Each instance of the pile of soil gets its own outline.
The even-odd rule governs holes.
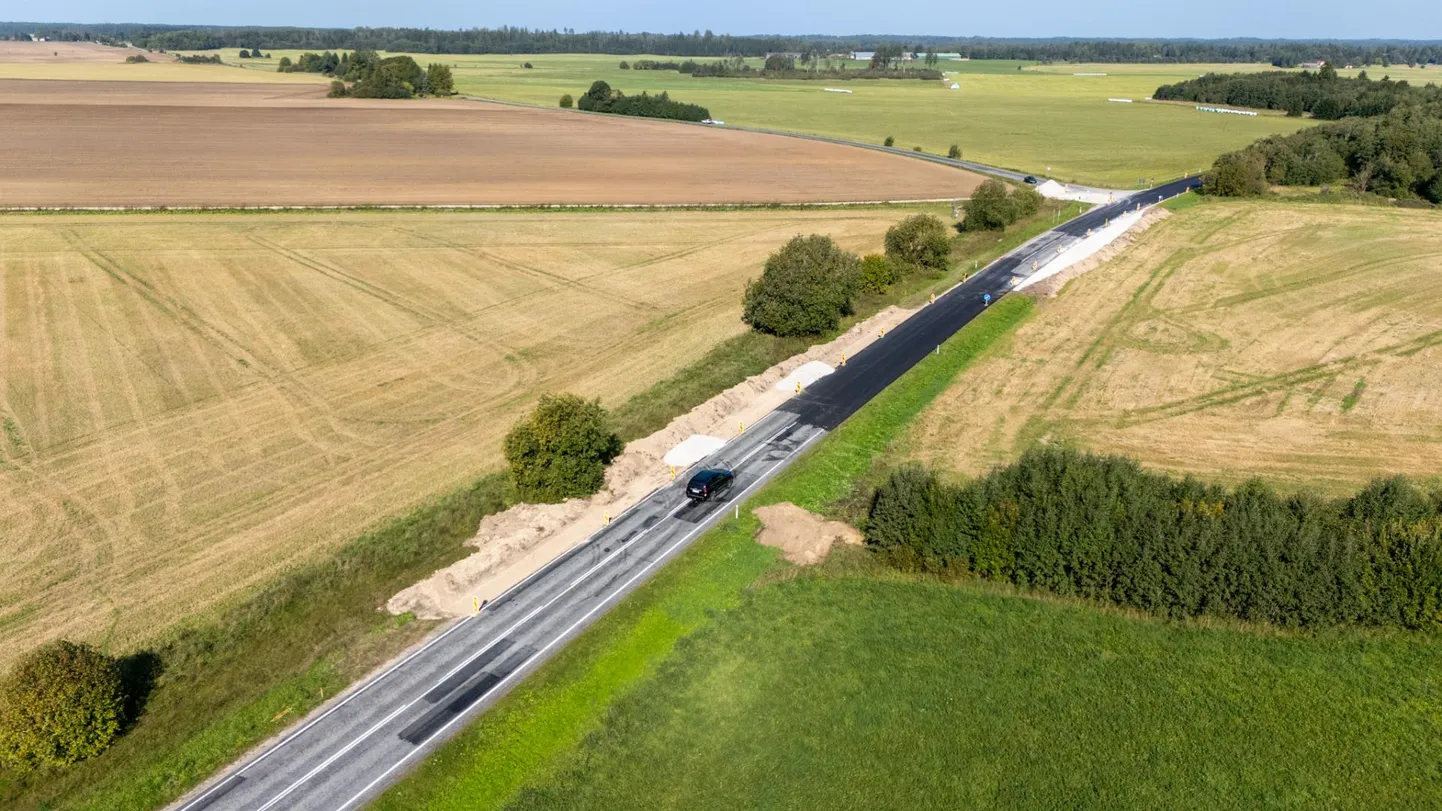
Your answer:
[[[811,565],[824,560],[835,543],[860,545],[864,542],[861,532],[847,523],[828,520],[788,502],[784,502],[755,509],[754,514],[763,522],[763,528],[756,538],[763,545],[780,549],[786,560],[799,565]]]

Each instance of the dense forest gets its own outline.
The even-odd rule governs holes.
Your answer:
[[[931,50],[974,58],[1085,62],[1167,62],[1268,63],[1291,67],[1312,59],[1359,65],[1422,64],[1442,62],[1442,41],[1349,41],[1315,42],[1292,40],[1227,39],[1223,40],[1053,39],[875,35],[835,36],[735,36],[702,32],[664,34],[510,28],[454,30],[399,28],[322,29],[281,27],[216,27],[116,24],[0,23],[0,38],[35,35],[60,40],[124,40],[142,47],[173,50],[236,48],[339,50],[371,49],[397,52],[503,54],[563,53],[649,54],[698,57],[759,56],[780,52],[833,54],[898,47],[911,54]]]
[[[1319,119],[1334,120],[1346,117],[1383,115],[1404,102],[1442,101],[1442,89],[1435,86],[1415,87],[1404,81],[1393,81],[1384,73],[1382,80],[1372,80],[1365,69],[1355,78],[1341,78],[1330,65],[1325,65],[1318,71],[1249,73],[1245,74],[1210,74],[1175,84],[1160,86],[1153,97],[1160,100],[1180,100],[1286,111],[1295,117],[1308,113]]]
[[[1387,627],[1434,628],[1442,618],[1442,503],[1402,479],[1378,480],[1350,498],[1327,500],[1307,495],[1283,496],[1255,480],[1230,490],[1190,478],[1178,479],[1145,471],[1131,460],[1051,449],[1028,452],[1019,461],[964,484],[949,485],[920,467],[903,468],[875,492],[867,523],[867,542],[892,564],[909,569],[985,577],[1064,595],[1100,600],[1169,617],[1217,616],[1294,627],[1352,624]]]
[[[1265,193],[1269,186],[1322,186],[1345,181],[1351,192],[1415,203],[1442,203],[1442,89],[1430,83],[1420,88],[1405,81],[1372,80],[1363,72],[1355,79],[1342,78],[1327,64],[1319,72],[1210,75],[1157,89],[1154,98],[1286,110],[1290,116],[1310,115],[1327,123],[1289,135],[1267,137],[1242,150],[1220,156],[1204,179],[1203,192],[1224,196],[1253,196]]]

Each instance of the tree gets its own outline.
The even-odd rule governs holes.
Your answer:
[[[241,49],[238,54],[238,58],[243,59],[249,59],[251,56],[251,52],[245,49]]]
[[[338,80],[331,80],[328,97],[335,98],[340,98],[348,95],[348,91],[344,81]]]
[[[572,109],[574,102],[572,96],[569,94],[564,94],[560,97],[559,104],[560,107],[566,109]]]
[[[897,272],[891,261],[883,254],[869,254],[861,259],[859,275],[859,283],[860,289],[873,294],[884,294],[897,279]]]
[[[68,765],[99,754],[107,748],[120,731],[124,718],[124,692],[118,662],[91,646],[60,640],[41,646],[20,659],[0,685],[0,758],[16,766]]]
[[[1013,221],[1035,215],[1040,209],[1045,198],[1034,188],[1028,185],[1015,188],[1011,191],[1012,211]]]
[[[974,190],[971,198],[967,200],[964,206],[965,215],[962,224],[966,230],[1001,230],[1014,221],[1012,202],[1008,196],[1006,186],[999,181],[992,179],[987,179]]]
[[[629,70],[632,66],[625,60],[621,60],[619,64],[619,69],[624,70]]]
[[[429,84],[431,93],[435,95],[451,95],[455,94],[453,76],[450,67],[444,64],[436,63],[430,63],[426,70],[426,79]]]
[[[522,65],[523,69],[532,69],[533,67],[532,63],[528,62],[524,62]]]
[[[531,414],[512,428],[505,438],[504,451],[517,492],[528,501],[550,503],[593,494],[603,486],[606,466],[624,449],[621,440],[610,428],[607,414],[597,400],[589,401],[573,394],[543,394]]]
[[[279,61],[277,68],[277,72],[290,72],[293,64],[289,56],[283,56]]]
[[[950,242],[945,225],[935,215],[919,214],[907,218],[888,229],[884,240],[886,256],[894,265],[919,267],[931,270],[941,270],[946,268],[950,252]]]
[[[1264,194],[1268,187],[1265,169],[1265,157],[1249,150],[1224,154],[1215,161],[1211,170],[1203,176],[1202,193],[1219,196],[1234,197],[1249,197]]]
[[[962,158],[962,151],[959,144],[954,143],[950,145],[948,152],[948,157],[954,160],[958,160]]]
[[[795,70],[795,57],[785,54],[772,54],[767,57],[764,63],[764,70],[770,72],[786,72]]]
[[[828,236],[795,237],[767,260],[761,278],[748,283],[744,296],[743,321],[758,331],[783,336],[818,334],[835,328],[842,317],[852,312],[852,298],[859,284],[860,264],[857,257],[840,249]]]
[[[882,144],[886,147],[892,147],[895,141],[893,136],[887,135]]]

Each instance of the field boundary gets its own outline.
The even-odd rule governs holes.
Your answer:
[[[554,211],[577,212],[639,211],[656,210],[680,211],[811,210],[845,207],[879,207],[947,203],[967,199],[962,197],[791,203],[784,202],[682,203],[592,204],[584,203],[508,204],[448,204],[426,205],[404,204],[302,205],[236,206],[180,206],[158,205],[108,206],[0,206],[0,214],[113,214],[136,213],[254,213],[382,211],[386,212],[462,212],[483,211],[506,212],[537,212]]]

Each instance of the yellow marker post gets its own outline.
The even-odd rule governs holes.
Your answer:
[[[675,480],[676,470],[674,465],[670,467],[670,477],[673,482]]]
[[[738,422],[738,435],[744,432],[744,422]]]
[[[844,367],[846,364],[846,357],[844,353],[842,353],[840,363],[840,365]]]
[[[475,613],[478,613],[480,609],[479,598],[473,596],[473,608]]]
[[[936,296],[933,292],[930,296],[929,303],[930,303],[934,304],[936,300]]]
[[[802,385],[799,379],[796,383],[796,390],[797,394],[801,393],[802,389]]]
[[[879,332],[879,337],[880,337],[884,338],[885,333],[885,329],[883,327]]]
[[[605,525],[609,525],[611,519],[608,511],[603,513],[604,521]]]

